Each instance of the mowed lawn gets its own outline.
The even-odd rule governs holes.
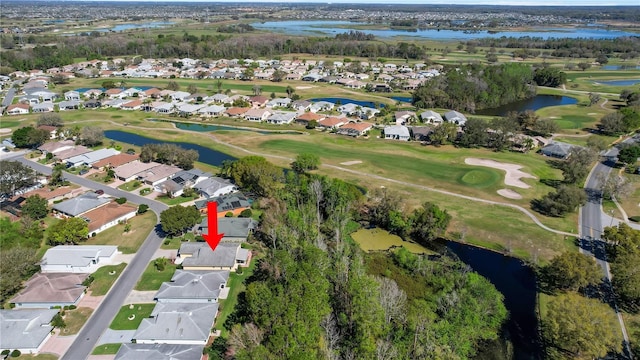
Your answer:
[[[120,310],[113,320],[109,328],[115,330],[136,330],[144,318],[148,318],[156,304],[154,303],[147,304],[134,304],[122,306]]]
[[[169,282],[176,270],[176,265],[169,263],[168,259],[164,271],[158,271],[153,261],[149,263],[135,287],[134,289],[140,291],[148,291],[159,290],[163,282]]]
[[[91,275],[94,279],[94,280],[89,287],[89,291],[91,291],[91,295],[96,296],[106,295],[109,290],[113,284],[121,274],[126,266],[125,262],[117,265],[109,265],[101,267],[97,270]]]
[[[558,125],[563,132],[570,133],[582,132],[585,128],[595,128],[595,125],[599,122],[602,117],[611,111],[606,109],[602,109],[599,105],[587,106],[577,104],[575,105],[568,105],[543,108],[536,111],[540,118],[546,118],[553,119]]]
[[[157,223],[157,217],[153,212],[149,211],[144,214],[136,216],[129,220],[131,227],[130,232],[124,232],[125,224],[119,224],[102,232],[98,233],[95,237],[90,237],[85,244],[96,245],[118,245],[118,250],[126,254],[131,254],[137,251],[149,234],[153,230]]]

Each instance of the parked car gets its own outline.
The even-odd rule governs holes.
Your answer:
[[[100,190],[96,190],[95,192],[96,194],[100,195],[104,194],[104,190],[98,189]]]
[[[87,169],[82,169],[81,171],[80,169],[79,175],[83,175],[87,174],[89,170]]]

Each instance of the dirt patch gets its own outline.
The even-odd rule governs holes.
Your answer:
[[[504,197],[517,200],[522,199],[522,196],[516,192],[510,189],[501,189],[497,191],[498,194]]]
[[[296,86],[296,89],[300,90],[311,89],[315,87],[313,86]]]
[[[353,161],[349,161],[340,163],[340,165],[350,166],[351,165],[361,164],[363,162],[361,161],[355,160]]]
[[[488,167],[506,171],[505,180],[505,185],[526,189],[531,187],[519,179],[523,178],[531,178],[535,179],[536,177],[528,173],[521,171],[522,166],[515,164],[503,163],[488,159],[466,158],[465,163],[469,165],[472,165]]]

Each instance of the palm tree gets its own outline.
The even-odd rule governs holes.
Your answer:
[[[526,152],[530,151],[533,147],[534,146],[534,142],[532,138],[528,137],[526,137],[523,141],[523,147],[525,152]]]

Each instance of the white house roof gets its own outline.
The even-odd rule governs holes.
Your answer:
[[[102,198],[97,194],[89,192],[63,202],[54,205],[53,209],[59,212],[66,214],[70,216],[77,216],[96,208],[107,204],[111,200],[104,198]]]
[[[111,257],[117,250],[117,246],[107,245],[60,245],[47,250],[41,262],[42,265],[70,265],[74,267],[85,267],[90,265],[95,260],[100,257]]]
[[[123,343],[115,357],[115,360],[201,360],[204,346],[190,345],[166,344],[145,344]]]
[[[410,133],[407,127],[402,125],[391,125],[389,126],[385,126],[384,130],[384,134],[387,135],[396,135],[402,137],[409,137]]]
[[[0,309],[0,349],[37,349],[40,345],[49,335],[53,328],[50,324],[52,319],[58,311],[54,309],[51,310],[47,309],[4,310]]]
[[[109,148],[107,149],[101,149],[94,151],[75,156],[68,159],[67,158],[67,162],[74,163],[81,163],[92,164],[108,157],[120,154],[120,152],[114,149]]]
[[[229,276],[229,271],[195,271],[177,270],[169,282],[164,282],[155,296],[156,299],[179,299],[183,302],[193,302],[193,300],[205,299],[217,299],[219,295],[221,287],[227,283]]]
[[[217,177],[212,177],[204,180],[194,186],[193,188],[203,193],[208,194],[209,197],[213,196],[216,192],[220,190],[233,185],[232,183],[225,179]]]
[[[423,119],[433,119],[438,120],[441,122],[443,121],[442,116],[438,113],[434,111],[430,110],[426,110],[420,114],[420,117]]]
[[[218,303],[157,303],[151,315],[153,317],[143,319],[133,337],[136,341],[145,340],[152,340],[159,343],[167,341],[199,341],[206,342],[208,338],[218,310]]]
[[[135,175],[143,172],[147,170],[160,165],[159,163],[153,162],[145,163],[137,160],[115,168],[116,176],[127,179]]]

